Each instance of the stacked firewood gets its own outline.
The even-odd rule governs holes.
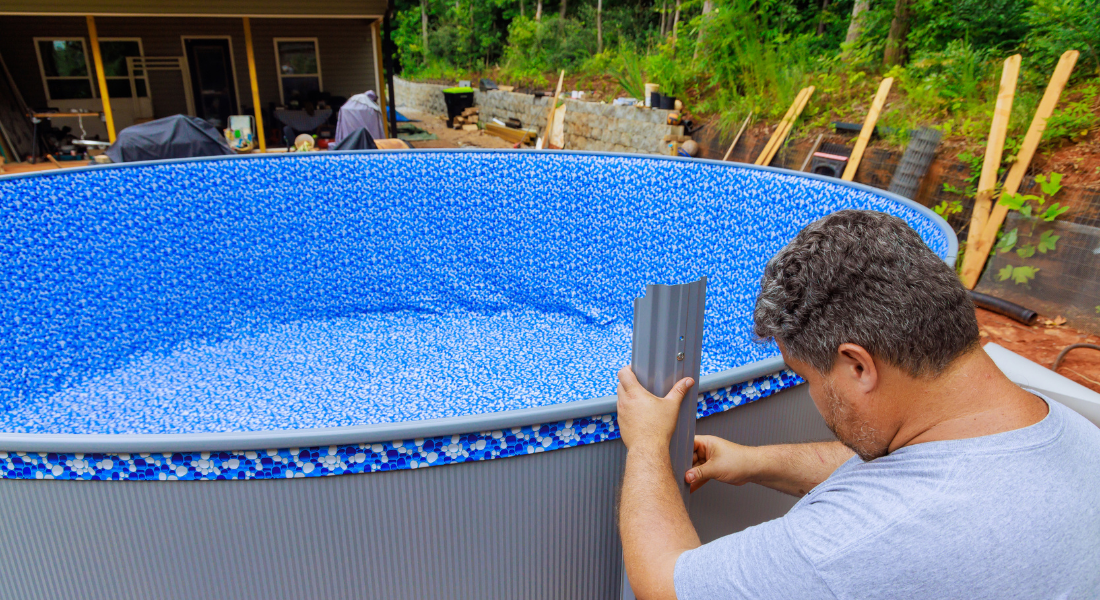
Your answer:
[[[476,107],[471,107],[464,110],[461,115],[455,117],[453,121],[453,129],[461,129],[465,131],[477,131],[479,128],[477,124],[479,120],[479,109]]]

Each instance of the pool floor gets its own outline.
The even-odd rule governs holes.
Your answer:
[[[404,311],[365,314],[352,318],[292,322],[224,340],[191,340],[165,353],[135,356],[121,367],[69,385],[55,395],[19,401],[0,413],[0,431],[23,433],[200,433],[267,430],[276,422],[284,429],[363,425],[496,412],[515,406],[518,397],[529,407],[614,394],[616,368],[629,363],[631,329],[627,323],[599,324],[581,316],[530,311],[488,314],[460,311],[444,314]]]

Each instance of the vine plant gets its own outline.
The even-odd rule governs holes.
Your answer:
[[[1037,253],[1045,254],[1056,250],[1059,237],[1050,229],[1038,231],[1039,225],[1044,222],[1051,223],[1070,209],[1055,202],[1047,204],[1062,188],[1060,183],[1063,175],[1052,172],[1049,176],[1041,175],[1036,176],[1035,181],[1040,185],[1041,195],[1010,194],[1002,196],[998,203],[1018,212],[1028,219],[1024,223],[1026,230],[1018,227],[1000,234],[995,249],[1001,255],[1014,250],[1020,259],[1029,259]],[[999,281],[1011,280],[1017,284],[1026,284],[1034,278],[1040,268],[1024,264],[1018,265],[1007,264],[996,273]]]

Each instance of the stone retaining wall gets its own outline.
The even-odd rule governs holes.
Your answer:
[[[683,135],[683,126],[667,126],[667,117],[671,111],[646,109],[567,99],[564,126],[566,149],[634,153],[667,154],[666,135]],[[537,98],[531,95],[498,91],[486,92],[475,91],[475,100],[482,121],[513,118],[520,120],[524,127],[544,128],[550,99],[545,97]],[[446,116],[442,90],[449,86],[409,82],[395,77],[395,94],[398,107],[406,107],[430,114]]]

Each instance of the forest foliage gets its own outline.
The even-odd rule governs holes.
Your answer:
[[[751,110],[765,119],[782,113],[802,86],[813,83],[819,91],[804,116],[824,122],[866,104],[880,76],[893,76],[905,100],[883,114],[883,122],[903,132],[915,121],[939,123],[947,135],[966,135],[987,129],[1002,60],[1018,51],[1024,57],[1011,134],[1021,135],[1060,54],[1072,48],[1081,52],[1073,82],[1078,110],[1062,110],[1051,125],[1052,134],[1070,136],[1095,125],[1095,112],[1086,108],[1100,92],[1100,21],[1095,0],[544,0],[413,0],[397,0],[394,35],[403,77],[453,80],[491,71],[511,83],[547,86],[559,68],[583,77],[615,79],[625,95],[638,95],[643,82],[659,83],[664,92],[688,100],[694,113],[716,115],[728,127]]]

